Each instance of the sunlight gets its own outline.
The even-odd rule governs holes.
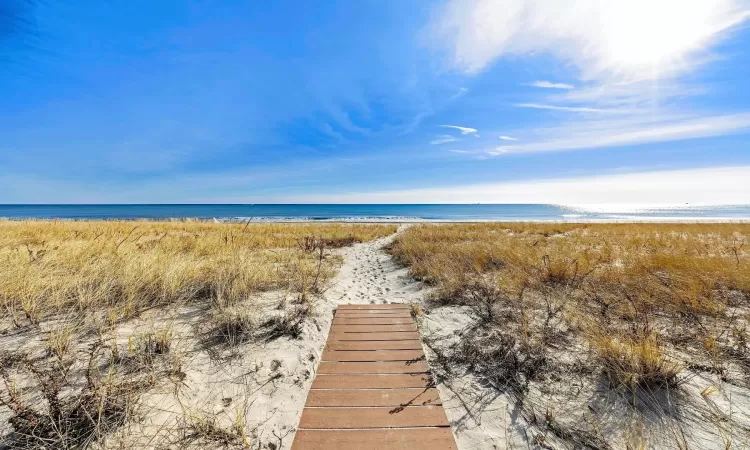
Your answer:
[[[620,70],[649,69],[659,72],[680,68],[684,63],[683,57],[689,52],[699,49],[717,30],[716,4],[712,2],[691,2],[690,7],[685,7],[685,2],[666,0],[657,2],[646,0],[636,0],[630,2],[617,4],[610,8],[602,8],[600,25],[604,41],[601,45],[606,52],[607,64]]]
[[[514,0],[499,2],[488,0],[461,1],[450,0],[435,21],[436,42],[448,49],[456,67],[470,73],[476,73],[504,55],[548,53],[577,67],[584,80],[611,78],[642,79],[656,78],[665,73],[685,71],[703,63],[710,44],[724,31],[748,18],[748,6],[737,0],[696,1],[662,0],[603,1],[599,0],[564,0],[553,2]]]

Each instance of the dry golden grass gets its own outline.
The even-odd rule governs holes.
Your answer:
[[[609,310],[608,315],[633,316],[643,309],[699,316],[723,314],[737,295],[747,297],[750,293],[750,254],[745,246],[750,230],[750,224],[601,224],[580,225],[568,224],[478,224],[474,225],[422,226],[410,228],[394,245],[393,253],[409,266],[414,274],[439,287],[441,297],[448,299],[463,289],[468,281],[478,276],[497,275],[499,287],[511,293],[527,288],[557,287],[574,288]]]
[[[36,322],[46,316],[72,310],[83,314],[95,308],[113,308],[115,320],[149,307],[198,299],[211,299],[221,305],[229,305],[260,291],[280,289],[305,295],[318,288],[332,276],[334,266],[330,257],[319,263],[319,256],[310,245],[320,241],[330,248],[373,239],[392,233],[396,227],[387,225],[304,224],[220,224],[188,222],[81,222],[1,221],[0,230],[0,305],[15,323]]]
[[[624,386],[633,392],[638,388],[650,388],[674,385],[681,368],[679,364],[669,361],[664,357],[661,346],[654,335],[643,337],[633,338],[625,340],[609,336],[600,336],[591,340],[603,367],[603,371],[613,386]]]
[[[244,376],[258,371],[249,361],[239,362],[250,341],[267,343],[283,336],[298,338],[306,325],[315,330],[315,320],[307,320],[340,261],[334,249],[392,234],[397,228],[392,225],[324,224],[222,224],[191,222],[90,222],[0,221],[0,447],[7,448],[107,448],[107,439],[130,425],[161,419],[159,430],[151,439],[170,439],[174,427],[187,429],[185,438],[249,447],[244,412],[238,409],[231,429],[224,430],[213,415],[196,415],[192,408],[202,392],[191,391],[185,380],[190,371],[192,383],[213,383],[214,363],[234,358],[233,365],[223,366],[220,373],[245,370],[240,376],[250,394],[261,388]],[[166,387],[182,407],[181,391],[188,391],[181,416],[166,414],[155,403],[145,408],[140,399]],[[220,389],[233,386],[236,380],[219,380]]]
[[[550,393],[545,400],[524,399],[524,407],[586,411],[586,404],[602,398],[602,382],[638,408],[649,410],[635,420],[652,421],[670,416],[675,406],[669,403],[683,397],[658,393],[677,389],[696,378],[744,389],[750,388],[750,349],[747,336],[750,319],[750,224],[562,224],[490,223],[486,224],[426,225],[411,227],[389,249],[418,277],[433,287],[432,304],[468,307],[476,321],[444,358],[467,365],[496,386],[511,386],[516,396],[523,399],[534,385],[537,392],[569,392],[572,380],[583,376],[591,387],[570,404]],[[728,416],[682,404],[696,416],[705,413],[706,422],[732,424]],[[592,430],[565,432],[548,424],[548,428],[560,436],[590,436],[577,444],[595,446]],[[731,431],[739,432],[745,427],[735,424]]]

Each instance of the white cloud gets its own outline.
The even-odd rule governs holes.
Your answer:
[[[460,87],[457,92],[452,95],[448,100],[448,101],[452,101],[456,100],[464,95],[469,92],[469,89],[465,87]]]
[[[476,134],[478,131],[477,129],[453,125],[441,125],[441,127],[455,129],[460,131],[462,135]]]
[[[551,103],[561,103],[569,105],[592,105],[601,109],[625,111],[632,111],[646,109],[651,110],[659,108],[682,99],[708,94],[707,87],[695,84],[689,84],[672,78],[667,82],[648,80],[635,82],[599,84],[586,86],[573,91],[552,94],[545,97],[545,101]]]
[[[750,113],[709,116],[670,115],[645,115],[641,117],[630,116],[620,119],[592,120],[579,120],[557,127],[535,129],[523,144],[501,146],[485,153],[492,156],[509,153],[553,151],[611,147],[683,140],[742,133],[750,130]]]
[[[431,145],[437,145],[459,141],[459,139],[449,135],[443,135],[439,137],[438,138],[431,141],[430,142]]]
[[[560,111],[577,112],[608,112],[602,109],[596,108],[586,107],[564,106],[543,104],[531,103],[523,103],[515,105],[518,107],[537,109],[556,110]]]
[[[478,72],[503,55],[549,53],[577,67],[583,79],[592,80],[609,78],[626,79],[651,79],[688,70],[705,61],[707,49],[718,40],[722,33],[750,17],[750,7],[747,0],[558,0],[554,1],[532,0],[449,0],[437,13],[431,27],[439,46],[446,49],[456,67],[467,72]]]
[[[561,83],[555,83],[547,81],[536,81],[528,85],[539,88],[554,89],[559,89],[570,90],[575,89],[575,86],[571,84]]]
[[[750,19],[750,0],[561,0],[550,2],[539,0],[448,0],[435,14],[431,29],[439,46],[450,54],[454,67],[470,74],[479,72],[503,56],[547,54],[556,58],[568,74],[570,66],[580,81],[577,86],[541,80],[530,85],[548,89],[542,97],[537,91],[529,101],[518,103],[517,107],[560,112],[565,122],[551,126],[526,127],[515,132],[524,139],[521,145],[504,145],[483,153],[492,156],[504,153],[598,148],[673,141],[749,132],[750,113],[742,111],[699,110],[694,97],[706,94],[710,89],[696,81],[685,83],[685,75],[716,59],[710,50],[741,23]]]
[[[687,203],[694,205],[745,204],[750,196],[750,166],[707,168],[568,178],[549,179],[431,188],[338,195],[318,195],[294,200],[309,202],[334,203],[515,203],[536,204],[540,203],[578,205],[683,205]]]
[[[519,139],[509,136],[508,136],[503,135],[499,136],[500,141],[501,140],[508,141],[516,141]]]

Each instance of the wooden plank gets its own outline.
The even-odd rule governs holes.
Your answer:
[[[429,389],[391,389],[369,390],[311,390],[308,396],[306,406],[311,407],[383,407],[441,405],[441,401],[437,390],[433,388]]]
[[[369,333],[344,332],[338,333],[334,333],[332,329],[328,342],[339,341],[371,341],[410,340],[419,339],[419,334],[415,332],[391,332]]]
[[[356,350],[360,351],[365,350],[422,350],[421,342],[417,340],[401,340],[399,341],[337,341],[329,342],[325,348],[325,350],[335,351],[352,350]]]
[[[331,333],[354,332],[364,333],[371,332],[392,332],[413,331],[417,331],[415,324],[407,324],[405,325],[333,325],[331,329]]]
[[[350,362],[328,361],[321,361],[318,370],[318,374],[376,374],[413,373],[426,373],[429,369],[426,361],[409,362],[405,361],[388,361],[366,362]]]
[[[394,314],[388,315],[371,315],[353,314],[351,315],[338,315],[334,316],[334,320],[339,319],[393,319],[412,320],[411,316],[403,315],[398,315]]]
[[[385,310],[381,311],[371,311],[361,310],[357,311],[351,310],[353,311],[343,311],[335,313],[335,317],[392,317],[409,318],[413,318],[409,312],[396,311],[398,310],[388,311]]]
[[[382,350],[346,351],[324,350],[321,361],[408,361],[424,359],[424,352],[420,349],[418,350]]]
[[[339,449],[356,450],[457,450],[451,430],[447,428],[423,428],[419,429],[352,430],[298,430],[291,450],[335,450]]]
[[[414,324],[413,320],[410,318],[397,318],[383,317],[361,318],[347,318],[344,317],[340,318],[334,318],[333,325],[380,325],[387,324],[391,325],[396,324]]]
[[[421,388],[432,387],[432,382],[431,377],[427,374],[402,374],[380,375],[329,375],[319,374],[313,382],[312,389],[389,389],[412,388]]]
[[[442,406],[426,406],[422,407],[409,407],[397,409],[387,407],[383,408],[304,408],[299,426],[300,429],[325,429],[380,428],[427,427],[444,427],[449,425]]]
[[[408,450],[456,450],[455,441],[444,412],[438,391],[434,388],[416,327],[406,306],[394,308],[390,305],[343,305],[336,312],[326,345],[299,424],[292,450],[383,450],[387,449]]]
[[[405,308],[391,309],[336,309],[333,314],[407,314],[411,315],[411,310]]]
[[[410,306],[405,304],[347,304],[343,305],[339,305],[337,308],[339,310],[357,310],[366,309],[364,310],[373,309],[401,309],[410,310]]]

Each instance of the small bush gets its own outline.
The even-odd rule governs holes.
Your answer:
[[[509,334],[498,330],[488,330],[461,340],[451,357],[456,363],[465,365],[471,370],[481,375],[492,383],[496,388],[504,391],[509,389],[520,396],[524,393],[530,381],[537,379],[544,370],[547,364],[547,360],[544,348],[524,342]]]
[[[263,337],[267,340],[275,339],[284,336],[296,339],[300,337],[302,333],[302,329],[304,322],[310,311],[310,303],[303,303],[305,304],[294,305],[279,315],[276,315],[266,321],[263,325]]]
[[[609,336],[599,336],[592,339],[592,344],[601,363],[604,373],[612,384],[618,387],[623,386],[634,392],[638,388],[652,389],[658,387],[673,387],[677,385],[678,375],[681,370],[680,365],[665,358],[655,335],[652,334],[648,336],[628,339]]]
[[[85,386],[80,389],[75,388],[70,372],[71,364],[57,359],[42,368],[42,363],[33,361],[24,355],[4,354],[0,360],[0,373],[4,386],[0,393],[0,403],[13,413],[9,421],[13,429],[12,435],[6,436],[12,448],[30,449],[49,448],[80,448],[102,438],[123,425],[131,413],[137,395],[152,385],[146,378],[131,378],[127,382],[120,376],[111,356],[103,357],[97,351],[102,346],[95,346],[90,353]],[[35,386],[42,398],[41,405],[24,396],[19,388],[19,383]],[[107,366],[104,376],[99,375],[96,367],[104,362]]]
[[[137,369],[152,368],[158,357],[166,355],[169,352],[172,345],[173,333],[171,327],[167,326],[160,330],[145,333],[134,337],[129,338],[128,349],[128,357],[131,362],[137,363]]]
[[[259,328],[257,321],[253,315],[245,309],[237,308],[222,308],[214,311],[211,318],[215,332],[219,340],[227,345],[234,346],[247,342],[252,339],[254,335]]]
[[[70,349],[73,336],[75,330],[73,326],[59,326],[59,327],[52,329],[47,336],[46,347],[47,356],[54,356],[62,360],[68,353]]]

